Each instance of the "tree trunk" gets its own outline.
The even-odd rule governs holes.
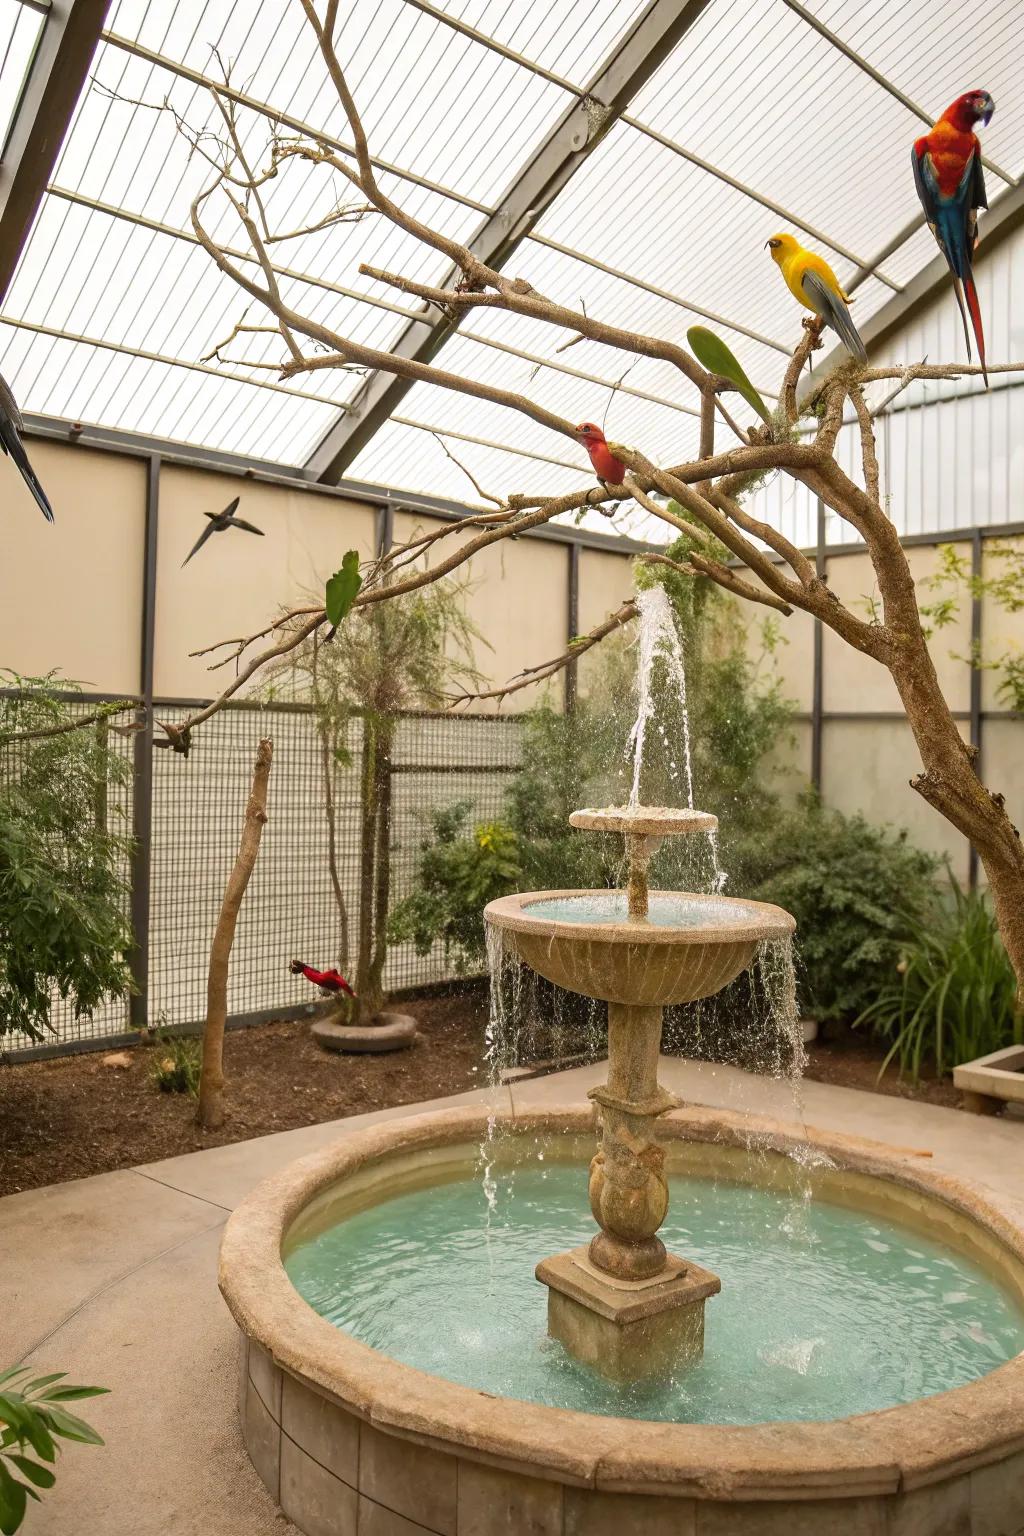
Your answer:
[[[264,826],[267,820],[267,795],[272,756],[272,740],[262,739],[258,747],[251,790],[246,809],[238,851],[226,888],[211,948],[208,976],[206,1017],[204,1029],[197,1120],[202,1129],[215,1129],[224,1122],[223,1096],[224,1085],[223,1046],[227,1007],[227,986],[230,956],[240,907],[259,851]]]
[[[379,1012],[382,998],[374,997],[371,979],[373,953],[377,850],[378,742],[378,719],[368,712],[363,718],[363,742],[361,788],[361,817],[358,946],[355,987],[356,995],[355,1020],[361,1024],[369,1023]]]
[[[1017,978],[1018,1011],[1024,1011],[1024,844],[1005,810],[1004,797],[984,786],[975,768],[976,749],[963,740],[944,697],[924,637],[912,636],[898,651],[890,666],[921,756],[923,772],[911,780],[911,786],[969,840],[977,852],[986,873],[1000,934]]]
[[[329,872],[339,920],[339,946],[337,963],[343,973],[347,970],[349,959],[349,922],[347,905],[341,885],[337,854],[337,829],[334,787],[334,775],[337,747],[337,730],[329,730],[326,724],[318,721],[318,730],[320,738],[322,775],[324,792],[324,807],[328,830],[328,858]]]
[[[380,721],[376,767],[376,800],[377,808],[374,899],[374,929],[372,955],[369,970],[369,986],[378,1013],[384,1002],[383,973],[387,952],[387,924],[389,912],[391,879],[391,849],[392,757],[394,734],[394,719],[385,718]]]
[[[362,777],[361,854],[359,909],[359,947],[356,978],[356,1018],[362,1025],[371,1022],[380,1012],[384,1002],[383,973],[387,950],[387,920],[390,897],[391,761],[394,731],[394,720],[386,715],[368,715],[364,721],[364,743]]]

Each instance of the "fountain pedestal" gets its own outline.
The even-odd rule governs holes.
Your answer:
[[[588,1246],[541,1261],[536,1277],[549,1288],[548,1329],[572,1354],[618,1382],[658,1375],[701,1357],[705,1299],[721,1290],[718,1276],[668,1253],[657,1233],[668,1211],[668,1188],[664,1173],[664,1152],[657,1139],[657,1117],[676,1107],[679,1101],[656,1081],[662,1029],[662,1007],[612,1003],[608,1003],[609,1080],[588,1095],[600,1107],[601,1143],[590,1167],[589,1192],[591,1210],[600,1229]]]
[[[542,1260],[536,1277],[549,1288],[548,1327],[569,1352],[615,1382],[628,1382],[665,1374],[699,1359],[703,1350],[705,1301],[722,1288],[718,1275],[668,1252],[657,1234],[667,1215],[669,1194],[657,1121],[679,1102],[657,1082],[664,1005],[691,1001],[717,993],[751,963],[760,941],[790,936],[795,921],[776,907],[724,897],[648,891],[647,866],[652,851],[665,836],[714,831],[716,818],[700,812],[634,807],[575,811],[569,819],[574,826],[623,833],[630,865],[627,892],[540,892],[501,898],[486,907],[486,922],[501,931],[521,960],[555,984],[608,1003],[608,1078],[589,1094],[600,1112],[600,1145],[590,1167],[589,1199],[599,1229],[589,1245]],[[619,900],[622,906],[602,917],[601,906]]]

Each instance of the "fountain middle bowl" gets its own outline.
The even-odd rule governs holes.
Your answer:
[[[664,1006],[697,1000],[720,991],[749,965],[761,941],[790,938],[796,926],[791,915],[771,904],[720,895],[651,891],[647,921],[630,920],[624,890],[556,890],[510,895],[491,902],[484,911],[486,925],[501,932],[507,945],[532,969],[556,985],[598,1000],[640,1006]]]

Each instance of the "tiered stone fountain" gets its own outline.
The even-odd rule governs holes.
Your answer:
[[[792,916],[775,906],[725,897],[653,892],[649,892],[647,874],[650,858],[665,837],[715,831],[717,818],[702,812],[636,807],[576,811],[569,821],[578,828],[624,835],[629,871],[625,904],[618,892],[560,891],[513,895],[490,903],[484,916],[525,963],[554,984],[608,1004],[608,1079],[589,1094],[600,1110],[600,1146],[590,1166],[589,1204],[600,1229],[589,1245],[547,1258],[537,1266],[537,1278],[549,1288],[548,1329],[572,1354],[614,1381],[629,1381],[663,1373],[701,1357],[705,1301],[721,1289],[718,1275],[667,1251],[657,1234],[668,1211],[668,1192],[657,1120],[680,1102],[657,1082],[664,1006],[694,1001],[717,993],[750,964],[760,941],[788,938],[796,926]]]

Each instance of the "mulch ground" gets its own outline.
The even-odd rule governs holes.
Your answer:
[[[0,1068],[0,1195],[316,1123],[461,1092],[484,1081],[485,990],[476,988],[396,1004],[416,1017],[421,1039],[408,1051],[378,1056],[345,1056],[323,1051],[311,1038],[307,1021],[274,1023],[229,1032],[226,1038],[227,1120],[220,1130],[205,1133],[194,1124],[195,1101],[187,1095],[158,1092],[151,1078],[155,1057],[167,1055],[160,1043],[135,1045],[128,1053],[128,1066],[109,1067],[100,1052]],[[831,1025],[826,1037],[808,1048],[807,1078],[955,1107],[961,1098],[949,1080],[902,1082],[892,1068],[878,1081],[881,1053],[868,1039]]]
[[[106,1066],[101,1051],[0,1068],[0,1195],[134,1165],[280,1131],[465,1091],[482,1081],[486,994],[480,990],[399,1002],[393,1006],[415,1017],[421,1037],[409,1050],[379,1055],[343,1055],[322,1050],[311,1038],[308,1021],[274,1023],[229,1031],[225,1040],[226,1124],[217,1131],[202,1131],[195,1123],[195,1100],[185,1094],[159,1092],[150,1078],[155,1058],[167,1055],[160,1043],[132,1046],[127,1067]]]
[[[823,1037],[807,1046],[808,1058],[804,1076],[811,1080],[927,1102],[953,1108],[960,1107],[962,1095],[953,1085],[951,1078],[921,1078],[915,1083],[906,1078],[901,1079],[897,1067],[890,1065],[880,1079],[879,1072],[885,1054],[878,1044],[862,1034],[842,1025],[828,1024]]]

